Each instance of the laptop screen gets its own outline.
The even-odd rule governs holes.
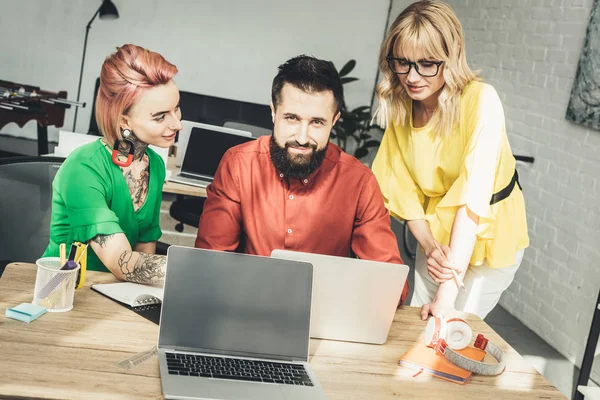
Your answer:
[[[232,147],[254,140],[254,138],[231,134],[205,128],[192,127],[184,159],[182,165],[182,172],[203,175],[210,177],[214,177],[221,159],[227,150]]]
[[[233,253],[172,246],[168,249],[167,268],[159,336],[159,347],[185,351],[194,351],[215,354],[286,360],[308,360],[308,351],[310,320],[312,276],[312,265],[308,263]]]

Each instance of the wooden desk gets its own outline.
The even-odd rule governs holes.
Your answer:
[[[6,318],[4,312],[6,308],[25,302],[31,302],[36,270],[33,264],[16,263],[9,265],[0,280],[0,398],[13,398],[18,397],[56,399],[86,398],[91,399],[162,399],[157,357],[153,358],[127,372],[114,364],[157,344],[158,326],[89,289],[91,283],[110,282],[115,280],[110,273],[88,272],[85,287],[76,292],[73,311],[65,313],[48,313],[30,324]],[[425,374],[413,377],[414,371],[396,365],[399,358],[412,347],[422,333],[425,325],[420,319],[417,307],[407,307],[398,311],[387,342],[382,346],[332,341],[311,340],[310,361],[329,399],[352,399],[369,400],[402,398],[411,399],[565,399],[556,389],[480,319],[474,316],[466,317],[474,331],[483,333],[507,352],[507,370],[498,377],[473,376],[470,382],[463,386],[431,377]]]
[[[200,197],[205,197],[207,196],[205,188],[188,185],[183,184],[169,181],[165,181],[163,188],[163,193],[169,193],[186,195]],[[175,157],[168,157],[167,168],[171,173],[173,175],[179,172],[180,168],[175,166]]]

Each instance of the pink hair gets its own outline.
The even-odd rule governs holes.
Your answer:
[[[97,96],[95,114],[99,129],[110,144],[120,137],[120,116],[126,114],[137,102],[141,94],[146,90],[155,86],[167,84],[178,72],[177,67],[167,61],[159,54],[132,44],[126,44],[118,48],[116,52],[107,57],[102,66],[100,76],[100,84]]]

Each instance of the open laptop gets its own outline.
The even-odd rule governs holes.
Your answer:
[[[228,149],[255,139],[255,138],[233,134],[214,129],[193,127],[191,132],[186,151],[180,172],[169,178],[170,181],[201,187],[205,187],[212,182],[221,159]]]
[[[177,167],[181,167],[188,144],[191,132],[194,127],[232,134],[249,137],[253,136],[249,130],[240,125],[230,126],[226,125],[222,127],[193,121],[182,120],[182,130],[179,131],[177,142],[177,154],[175,164]]]
[[[324,339],[381,344],[386,342],[409,271],[409,267],[404,265],[356,259],[282,250],[273,250],[271,257],[308,262],[313,265],[313,288],[310,337]]]
[[[327,399],[308,362],[312,279],[312,265],[308,263],[233,253],[172,246],[168,249],[166,274],[158,342],[158,353],[163,393],[167,399],[245,399],[249,400],[270,399]]]

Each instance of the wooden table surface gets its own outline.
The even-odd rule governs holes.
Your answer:
[[[0,281],[0,398],[91,399],[159,399],[162,395],[157,357],[154,357],[130,370],[124,370],[115,364],[152,347],[157,343],[158,326],[88,288],[93,283],[103,283],[116,281],[110,273],[88,272],[85,286],[76,292],[73,311],[63,313],[48,313],[29,324],[4,317],[5,308],[32,301],[36,269],[33,264],[16,263],[8,265]],[[418,308],[405,307],[397,312],[387,341],[383,346],[322,340],[310,340],[310,362],[329,399],[462,399],[564,399],[565,397],[478,317],[464,314],[475,333],[482,333],[507,353],[507,370],[498,377],[473,376],[468,384],[460,385],[422,374],[414,378],[415,371],[396,365],[401,356],[412,347],[423,333],[425,322],[420,320]]]
[[[167,180],[164,183],[162,192],[167,193],[180,194],[199,197],[207,197],[206,188],[199,187],[173,182]],[[175,166],[175,157],[169,157],[167,164],[167,170],[171,172],[171,176],[179,172],[180,168]]]

